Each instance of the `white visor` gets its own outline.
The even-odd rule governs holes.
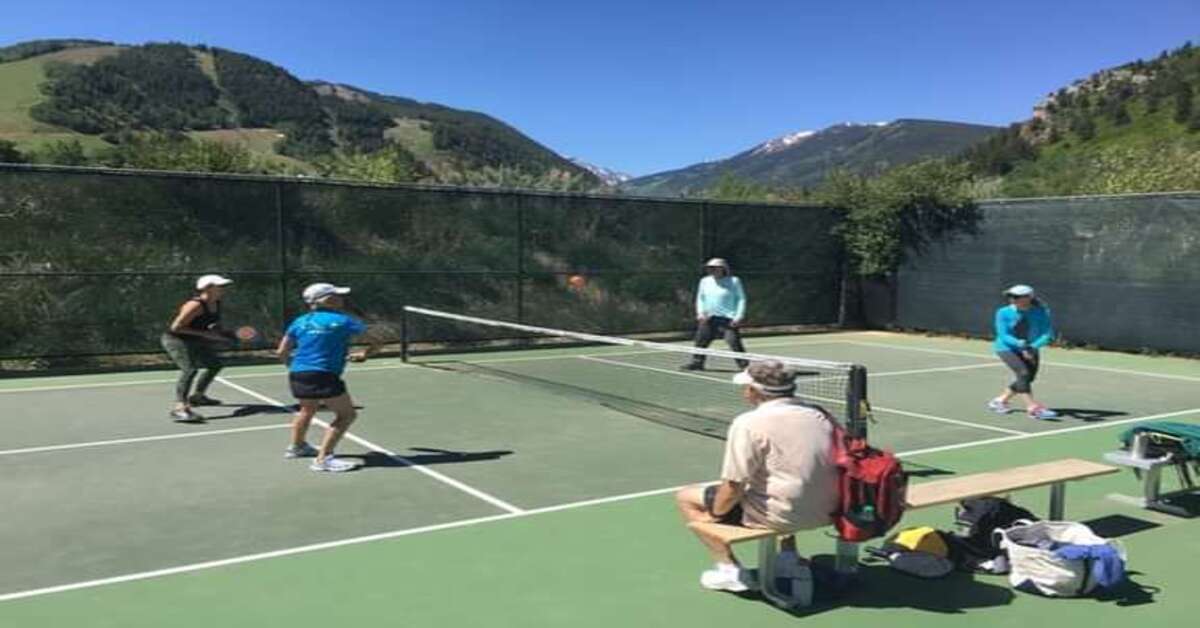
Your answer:
[[[197,290],[203,290],[211,286],[224,286],[233,283],[233,280],[217,274],[208,274],[197,279],[195,286]]]

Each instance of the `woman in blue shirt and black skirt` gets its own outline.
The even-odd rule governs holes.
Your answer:
[[[368,348],[349,354],[352,339],[367,332],[367,325],[344,311],[346,307],[345,297],[351,289],[327,283],[314,283],[304,289],[303,298],[310,308],[309,312],[296,318],[289,326],[277,350],[278,355],[288,366],[290,387],[299,407],[292,425],[292,442],[285,451],[285,458],[314,457],[309,469],[322,472],[340,472],[353,470],[358,465],[335,457],[334,449],[358,415],[342,377],[347,360],[361,362],[378,349],[377,343],[371,342]],[[316,411],[323,405],[335,413],[335,419],[329,424],[319,448],[307,444],[306,435]]]
[[[1050,309],[1036,296],[1033,288],[1027,285],[1015,285],[1004,291],[1009,303],[997,309],[994,318],[995,338],[993,347],[998,357],[1013,371],[1015,378],[1002,394],[988,402],[988,409],[999,414],[1006,414],[1012,411],[1008,403],[1013,396],[1018,396],[1025,402],[1027,415],[1036,419],[1054,419],[1058,414],[1033,398],[1031,386],[1038,373],[1040,364],[1040,349],[1053,341],[1055,333],[1051,321]]]

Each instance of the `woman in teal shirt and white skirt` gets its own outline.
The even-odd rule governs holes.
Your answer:
[[[746,309],[746,296],[739,278],[731,275],[729,263],[721,258],[713,258],[705,264],[706,277],[702,278],[698,286],[695,306],[698,326],[695,338],[695,347],[707,348],[715,337],[723,336],[730,349],[736,352],[745,352],[739,331]],[[687,370],[704,370],[705,355],[695,354],[690,361],[680,368]],[[739,368],[745,369],[749,361],[737,360]]]

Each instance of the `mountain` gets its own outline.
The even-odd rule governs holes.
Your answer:
[[[964,156],[981,182],[980,193],[986,196],[1017,197],[1185,191],[1200,190],[1200,50],[1189,43],[1149,60],[1139,60],[1099,71],[1045,96],[1032,107],[1032,116],[968,150]]]
[[[597,176],[605,185],[615,187],[633,178],[633,176],[626,173],[596,165],[577,158],[567,157],[571,162]]]
[[[39,40],[0,48],[0,138],[36,161],[62,161],[65,145],[70,158],[108,165],[130,165],[131,150],[121,150],[151,135],[157,144],[177,151],[204,140],[244,148],[255,171],[353,176],[363,174],[396,179],[475,184],[532,184],[547,180],[564,186],[595,187],[600,179],[502,121],[482,113],[378,93],[331,81],[303,81],[268,61],[227,49],[171,43],[154,43],[130,46],[90,40]]]
[[[890,167],[926,158],[953,155],[1002,129],[997,127],[942,121],[902,119],[891,122],[868,124],[840,124],[818,131],[802,131],[767,141],[729,158],[637,178],[625,183],[621,188],[629,193],[663,196],[700,195],[715,185],[722,177],[729,176],[777,188],[815,186],[829,173],[837,168],[862,173],[878,172]]]

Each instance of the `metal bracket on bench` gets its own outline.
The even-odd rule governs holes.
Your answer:
[[[1136,477],[1142,480],[1143,495],[1138,497],[1116,494],[1109,495],[1109,499],[1176,516],[1190,517],[1191,513],[1186,509],[1170,503],[1170,498],[1194,492],[1197,488],[1191,481],[1190,475],[1181,474],[1181,489],[1167,493],[1161,493],[1161,473],[1164,467],[1186,464],[1175,460],[1169,455],[1158,458],[1141,458],[1133,456],[1129,451],[1111,451],[1104,455],[1105,461],[1132,468]]]
[[[1065,516],[1065,497],[1066,481],[1051,483],[1050,490],[1049,519],[1052,521],[1063,521]]]

